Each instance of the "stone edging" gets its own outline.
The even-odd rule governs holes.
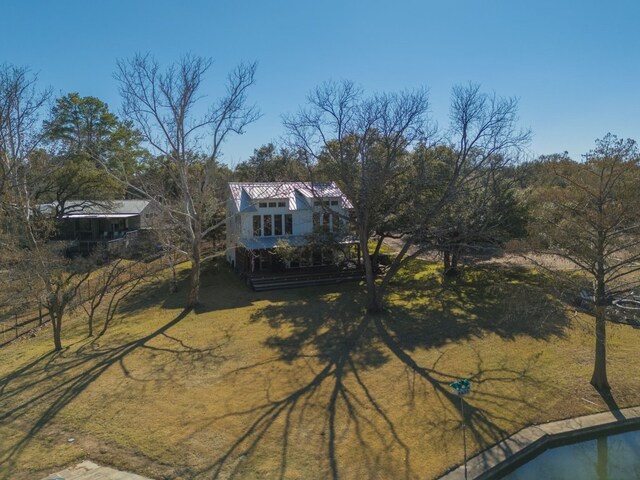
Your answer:
[[[517,432],[501,442],[481,452],[467,461],[468,479],[486,480],[496,476],[527,456],[534,454],[538,450],[542,450],[551,442],[562,440],[577,438],[598,432],[614,431],[620,428],[635,425],[640,425],[640,406],[599,413],[527,427]],[[464,467],[460,466],[439,478],[441,480],[464,480]]]

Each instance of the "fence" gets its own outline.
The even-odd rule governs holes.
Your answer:
[[[19,310],[7,311],[0,313],[0,348],[19,338],[29,334],[35,328],[41,326],[45,323],[43,315],[42,305],[22,304]],[[37,308],[37,314],[33,313]]]

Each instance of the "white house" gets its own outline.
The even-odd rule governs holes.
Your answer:
[[[285,269],[320,266],[334,263],[335,255],[326,248],[312,249],[296,258],[283,259],[274,254],[273,250],[279,240],[286,240],[291,246],[304,246],[310,242],[314,233],[323,232],[336,234],[336,241],[343,244],[356,243],[345,234],[351,204],[335,183],[279,182],[268,183],[229,183],[230,193],[227,205],[227,239],[226,257],[229,264],[237,271],[242,273],[279,271]]]

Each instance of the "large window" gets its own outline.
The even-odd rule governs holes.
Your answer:
[[[261,216],[259,215],[254,215],[253,218],[253,235],[256,236],[261,236],[262,234],[261,220]]]
[[[277,236],[281,236],[283,231],[282,226],[282,216],[281,214],[277,214],[275,215],[274,216],[274,235]]]
[[[331,226],[331,214],[327,213],[323,213],[322,227],[323,231],[327,232],[332,231]]]
[[[292,214],[286,214],[284,215],[285,223],[285,234],[288,235],[292,235],[293,233],[293,223]]]
[[[337,232],[340,230],[341,222],[340,215],[336,213],[317,213],[317,212],[313,214],[313,228],[316,232],[320,231],[325,232]]]
[[[273,215],[253,215],[253,236],[272,236],[293,235],[293,219],[292,214],[277,214]]]
[[[263,218],[263,235],[266,236],[271,236],[272,234],[272,216],[270,215],[264,215]]]

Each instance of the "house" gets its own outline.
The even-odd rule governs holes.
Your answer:
[[[238,273],[265,273],[296,269],[308,269],[318,267],[328,267],[349,259],[352,254],[349,246],[358,244],[355,237],[349,234],[349,215],[352,205],[335,183],[281,182],[259,183],[235,183],[229,183],[229,198],[227,203],[226,260]],[[286,257],[279,254],[277,249],[283,245],[294,247],[295,253]]]
[[[65,204],[60,217],[56,239],[72,241],[72,249],[84,253],[89,252],[99,244],[103,244],[108,248],[118,245],[127,244],[141,232],[151,228],[154,211],[152,206],[148,200],[112,200],[108,201],[72,200]]]

